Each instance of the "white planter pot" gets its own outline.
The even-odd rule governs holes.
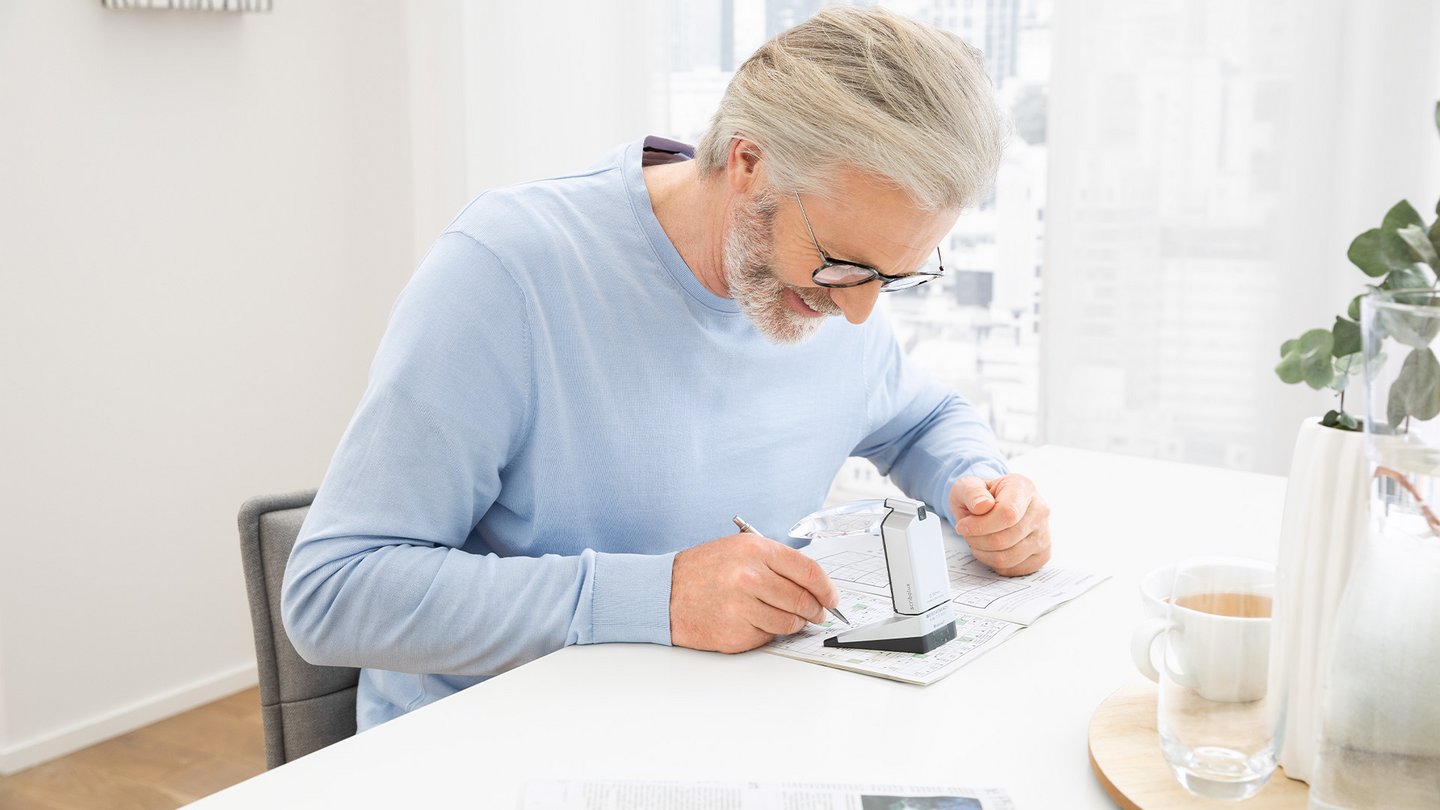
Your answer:
[[[1356,548],[1366,540],[1368,528],[1368,465],[1365,458],[1364,434],[1324,427],[1314,418],[1301,425],[1293,456],[1285,503],[1277,563],[1279,579],[1271,642],[1271,664],[1289,682],[1284,744],[1279,760],[1289,778],[1311,780],[1320,736],[1321,680],[1328,660],[1329,642]]]

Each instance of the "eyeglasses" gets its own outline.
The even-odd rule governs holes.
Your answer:
[[[919,271],[905,275],[887,275],[870,266],[852,262],[833,259],[820,247],[798,192],[795,197],[813,244],[823,263],[812,274],[812,280],[820,286],[830,288],[846,288],[862,285],[878,278],[882,280],[880,292],[888,292],[915,287],[942,276],[944,272],[943,259],[937,246],[938,272]]]

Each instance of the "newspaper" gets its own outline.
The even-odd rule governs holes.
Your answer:
[[[1049,611],[1091,589],[1108,577],[1050,568],[1023,577],[1005,578],[978,562],[956,538],[947,538],[947,559],[958,637],[927,654],[918,654],[824,647],[824,639],[851,629],[832,617],[820,625],[809,625],[798,633],[777,638],[761,649],[771,653],[833,667],[919,685],[934,683],[988,652]],[[817,540],[803,551],[818,561],[840,590],[840,609],[855,628],[894,616],[885,561],[878,536],[866,534]]]
[[[1109,577],[1047,567],[1022,577],[1003,577],[975,559],[958,539],[946,537],[946,557],[953,602],[958,612],[1027,625],[1064,603],[1084,593]],[[837,586],[888,597],[890,592],[884,553],[878,535],[864,534],[815,541],[801,551],[817,560]]]
[[[647,781],[575,781],[530,782],[526,787],[523,810],[747,810],[890,810],[897,807],[907,810],[1014,810],[1014,804],[1003,790],[990,788],[934,787],[891,785],[856,785],[821,783],[766,783]]]
[[[851,628],[867,625],[894,616],[890,598],[840,588],[840,610],[851,622],[850,628],[831,617],[822,625],[808,625],[798,633],[777,638],[761,649],[767,652],[833,667],[919,685],[927,685],[943,678],[997,646],[1022,628],[1020,624],[964,614],[956,614],[957,637],[929,653],[923,654],[826,647],[823,640]]]

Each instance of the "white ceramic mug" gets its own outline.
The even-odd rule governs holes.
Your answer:
[[[1168,602],[1171,593],[1176,566],[1169,564],[1152,570],[1142,577],[1139,588],[1143,615],[1147,618],[1165,618]]]
[[[1228,702],[1251,701],[1264,696],[1267,688],[1271,620],[1268,608],[1263,616],[1223,615],[1183,605],[1210,595],[1221,594],[1260,598],[1268,604],[1275,594],[1275,567],[1258,561],[1218,558],[1213,561],[1185,568],[1177,580],[1174,564],[1147,573],[1141,584],[1142,603],[1146,618],[1135,628],[1131,643],[1132,658],[1139,671],[1158,683],[1162,679],[1154,660],[1154,644],[1164,633],[1167,642],[1164,664],[1171,681],[1196,690],[1206,700]]]

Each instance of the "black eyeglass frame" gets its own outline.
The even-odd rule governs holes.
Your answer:
[[[936,249],[938,272],[920,271],[900,276],[884,274],[874,267],[854,262],[833,259],[825,252],[818,242],[798,191],[794,196],[800,209],[804,223],[814,246],[823,263],[812,272],[812,279],[817,285],[828,288],[849,288],[869,283],[879,278],[882,282],[880,292],[891,292],[916,287],[944,275],[943,259],[938,244]],[[838,266],[849,267],[868,274],[867,278],[841,283],[824,281],[818,278],[819,274],[829,268]]]

